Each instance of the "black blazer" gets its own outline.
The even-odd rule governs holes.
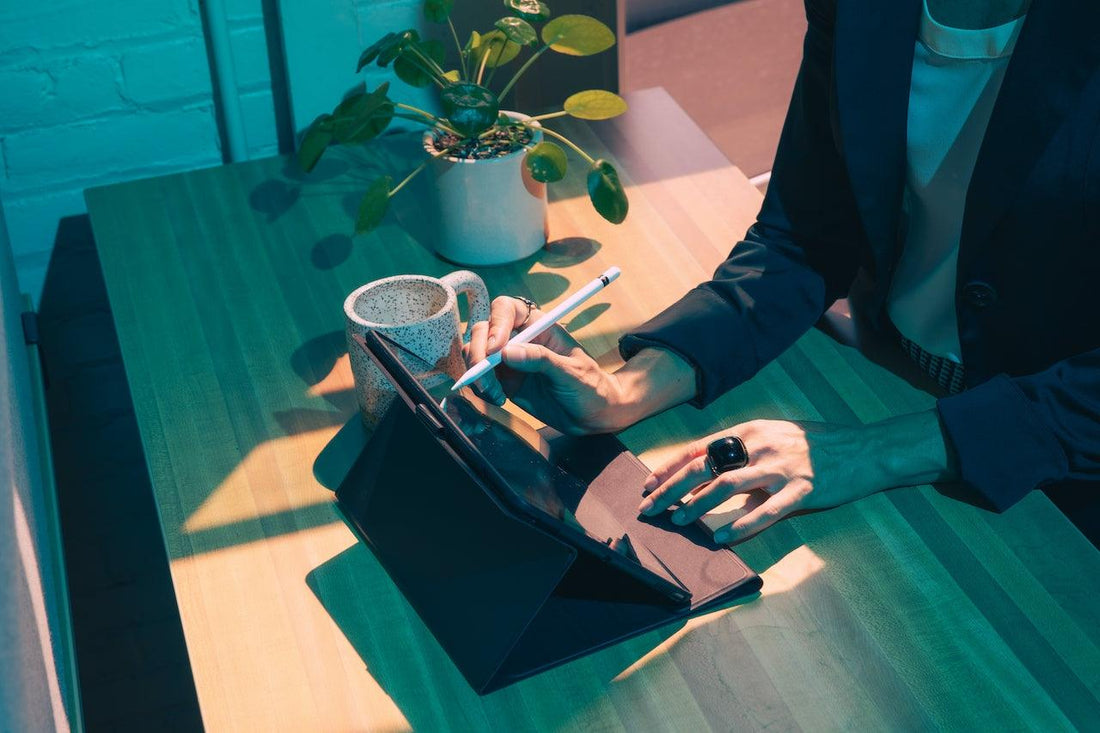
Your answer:
[[[1068,479],[1100,480],[1100,7],[1099,0],[1034,0],[1018,39],[979,154],[967,196],[958,263],[957,312],[968,389],[937,402],[942,421],[957,454],[962,478],[1003,510],[1033,488]],[[802,61],[765,200],[756,223],[709,280],[619,342],[624,358],[651,344],[673,350],[694,365],[698,380],[697,404],[704,405],[751,376],[808,330],[837,298],[845,296],[861,266],[876,282],[872,302],[880,318],[901,245],[899,218],[904,175],[909,84],[922,0],[806,0],[808,26]]]

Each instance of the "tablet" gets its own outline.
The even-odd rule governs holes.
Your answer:
[[[418,360],[386,337],[370,331],[365,337],[354,337],[395,388],[396,396],[389,409],[411,411],[456,461],[455,470],[470,472],[498,506],[514,516],[531,523],[587,556],[614,566],[652,590],[669,603],[690,604],[692,592],[631,532],[590,488],[592,481],[615,481],[615,491],[635,493],[641,500],[642,484],[649,471],[611,436],[598,436],[601,446],[612,440],[621,449],[616,470],[588,472],[582,477],[564,467],[578,462],[573,455],[555,455],[554,442],[532,439],[533,427],[517,431],[514,416],[503,416],[466,389],[450,395],[450,383],[427,391],[407,365]],[[570,439],[571,453],[576,453],[577,439]],[[425,365],[423,373],[432,373],[431,365]]]

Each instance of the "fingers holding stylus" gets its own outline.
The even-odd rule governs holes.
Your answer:
[[[472,325],[469,343],[464,346],[464,354],[467,366],[475,365],[487,356],[487,345],[490,323],[483,320]],[[492,371],[484,376],[472,385],[473,389],[481,398],[499,405],[504,402],[504,391]]]
[[[501,296],[494,299],[492,303],[486,345],[486,353],[494,353],[500,350],[512,335],[517,323],[522,323],[527,317],[527,307],[523,302],[508,296]]]
[[[467,366],[473,366],[489,355],[501,350],[517,329],[517,324],[521,325],[542,316],[537,309],[528,314],[528,306],[520,300],[507,296],[499,296],[492,302],[489,322],[477,322],[472,328],[470,342],[465,348]],[[487,373],[471,386],[482,398],[499,405],[505,401],[505,392],[494,370]]]

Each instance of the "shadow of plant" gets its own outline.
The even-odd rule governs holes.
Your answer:
[[[291,156],[287,158],[281,174],[287,179],[299,182],[316,182],[329,180],[346,174],[352,165],[349,161],[333,157],[327,157],[321,160],[310,173],[306,173],[300,169],[295,157]]]
[[[353,241],[351,237],[346,234],[332,234],[316,242],[311,251],[311,260],[315,267],[322,270],[330,270],[345,262],[349,257],[352,251]]]
[[[539,304],[547,303],[559,297],[567,291],[570,285],[569,279],[555,273],[541,272],[536,272],[523,275],[523,283],[526,287],[532,299]]]
[[[566,329],[571,332],[577,331],[591,324],[604,313],[611,308],[609,303],[600,303],[584,308],[578,313],[567,323],[563,324]]]
[[[317,384],[330,374],[338,359],[346,353],[346,340],[344,331],[339,330],[326,333],[308,340],[294,351],[290,361],[292,369],[306,384],[312,386]]]
[[[270,179],[259,184],[250,192],[249,199],[250,206],[254,211],[266,215],[268,223],[272,223],[292,208],[301,196],[301,188],[278,179]]]
[[[547,243],[536,258],[539,263],[547,267],[556,269],[568,267],[585,261],[592,257],[601,249],[602,245],[598,240],[582,237],[567,237]]]

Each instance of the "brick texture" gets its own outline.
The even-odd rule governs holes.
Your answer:
[[[78,0],[42,0],[38,3],[6,2],[0,6],[0,49],[23,51],[40,51],[78,47],[85,48],[113,41],[157,34],[171,34],[195,21],[195,10],[187,0],[114,0],[110,3],[89,3]]]
[[[0,3],[0,163],[0,193],[23,289],[38,298],[57,235],[58,219],[84,213],[84,188],[215,164],[222,160],[212,81],[198,0],[115,0],[107,4],[60,0]],[[226,11],[250,156],[278,153],[275,112],[264,11],[275,7],[273,0],[230,0]]]
[[[216,164],[222,160],[212,78],[198,0],[119,0],[103,5],[72,0],[42,0],[38,3],[0,2],[0,126],[0,198],[6,212],[21,285],[37,299],[55,241],[59,218],[85,213],[82,192],[87,187]],[[227,0],[225,7],[233,69],[248,152],[251,157],[272,155],[292,145],[292,126],[286,94],[276,0]],[[360,48],[391,29],[422,26],[421,0],[344,0],[336,11],[353,25]],[[342,92],[356,80],[353,72],[355,54],[350,51],[330,68],[327,62],[317,67],[318,75],[336,78],[335,65],[346,69],[349,83],[335,85]],[[394,96],[421,106],[431,105],[425,93],[396,83]],[[303,16],[306,23],[324,31],[330,20],[319,11]],[[365,75],[372,88],[391,75],[373,69]],[[324,102],[330,107],[341,96],[334,91]]]
[[[181,101],[195,99],[209,100],[212,93],[211,75],[207,62],[205,45],[201,34],[145,45],[122,53],[121,60],[123,83],[123,92],[128,100],[138,107],[168,103],[170,108],[177,106]]]
[[[44,0],[38,3],[0,3],[0,93],[6,101],[0,108],[0,189],[22,288],[38,297],[62,217],[84,213],[83,189],[90,186],[214,164],[222,160],[201,20],[195,0],[119,0],[105,5],[67,0]]]

